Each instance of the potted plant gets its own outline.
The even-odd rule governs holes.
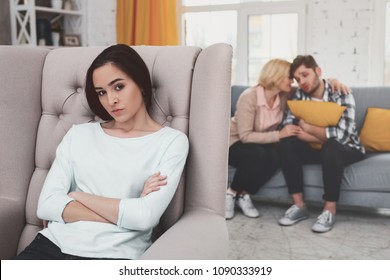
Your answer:
[[[51,27],[52,35],[53,46],[57,46],[61,45],[60,42],[62,36],[63,30],[61,23],[58,21],[57,21],[53,23]]]

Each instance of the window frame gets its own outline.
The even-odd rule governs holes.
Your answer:
[[[235,46],[235,57],[236,61],[235,68],[235,84],[247,85],[249,80],[248,65],[248,17],[252,15],[290,14],[294,13],[298,14],[298,44],[297,49],[298,53],[305,53],[306,45],[306,30],[305,26],[307,14],[307,5],[306,0],[296,0],[292,1],[262,2],[246,2],[235,4],[196,6],[183,6],[179,0],[178,3],[178,18],[181,44],[184,45],[185,36],[184,23],[184,19],[183,15],[186,13],[207,12],[228,11],[233,10],[237,10],[237,46]]]

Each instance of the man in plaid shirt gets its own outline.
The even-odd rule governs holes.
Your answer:
[[[303,120],[295,118],[288,109],[283,125],[287,127],[294,136],[282,138],[280,144],[282,170],[291,196],[294,204],[290,207],[279,221],[280,225],[286,226],[294,224],[309,217],[308,211],[303,198],[303,164],[321,163],[324,185],[324,206],[323,211],[311,229],[315,232],[326,232],[332,229],[335,222],[336,204],[339,198],[342,175],[345,167],[362,159],[365,152],[364,148],[360,143],[355,120],[355,102],[352,94],[341,94],[333,91],[327,81],[321,78],[321,70],[312,56],[296,56],[290,68],[290,77],[295,79],[300,87],[292,98],[298,100],[315,100],[321,102],[333,102],[347,107],[336,126],[320,127],[309,124]],[[323,144],[320,150],[310,147],[314,144]]]

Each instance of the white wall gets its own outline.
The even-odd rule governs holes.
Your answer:
[[[87,41],[89,46],[106,46],[116,44],[116,0],[88,0],[87,5]]]
[[[344,82],[351,85],[367,85],[369,82],[369,76],[370,58],[371,36],[374,13],[373,6],[373,0],[316,0],[308,2],[307,31],[306,38],[306,52],[314,55],[324,72],[324,76],[330,75],[338,78]]]

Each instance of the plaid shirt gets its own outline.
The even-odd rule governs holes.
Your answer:
[[[326,135],[327,139],[331,138],[335,138],[338,142],[344,145],[348,145],[349,147],[357,149],[363,153],[365,153],[365,148],[361,145],[359,136],[356,128],[355,115],[355,101],[353,95],[351,94],[346,95],[333,92],[328,82],[324,80],[325,88],[324,96],[323,97],[323,101],[332,102],[336,103],[342,106],[346,106],[346,109],[338,122],[337,126],[332,126],[326,127]],[[305,93],[302,89],[298,89],[292,98],[294,100],[312,100],[312,98]],[[289,109],[287,109],[283,123],[283,126],[288,124],[292,124],[296,123],[296,118],[294,117]]]

